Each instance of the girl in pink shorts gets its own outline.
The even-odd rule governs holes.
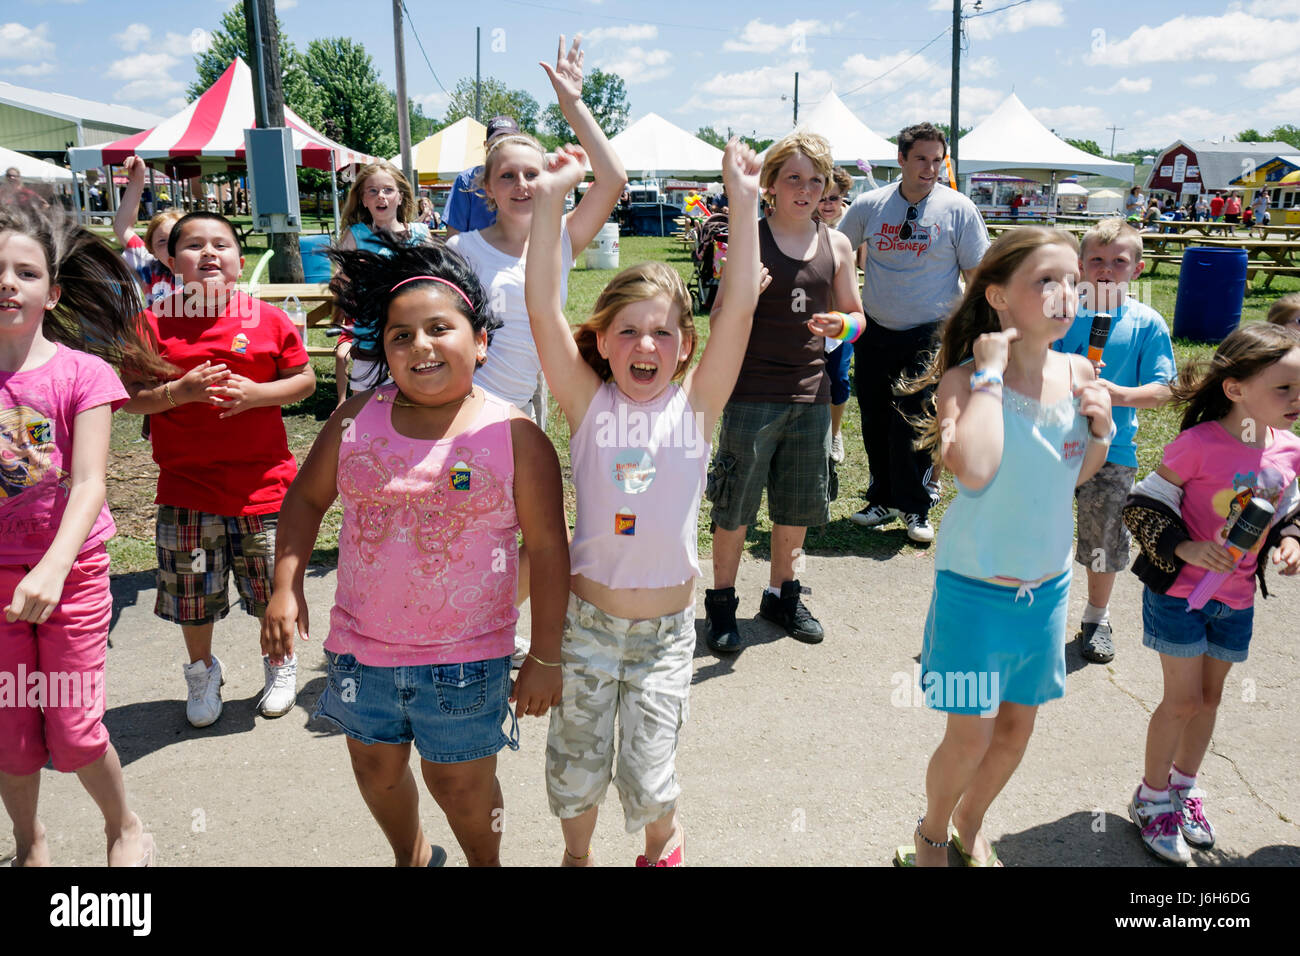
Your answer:
[[[57,771],[75,772],[104,815],[109,865],[149,865],[154,841],[127,804],[121,765],[103,724],[105,658],[112,605],[106,542],[116,531],[104,499],[111,415],[128,397],[110,362],[157,375],[167,370],[135,334],[134,316],[141,309],[138,284],[121,259],[91,233],[50,213],[11,207],[0,210],[0,610],[0,796],[13,824],[16,865],[45,865],[51,862],[37,808],[41,769],[50,761]]]

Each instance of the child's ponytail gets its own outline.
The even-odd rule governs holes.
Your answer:
[[[1181,432],[1204,422],[1220,420],[1230,413],[1233,403],[1224,392],[1223,385],[1227,379],[1246,380],[1283,358],[1293,349],[1300,347],[1300,336],[1294,327],[1253,322],[1235,329],[1221,342],[1211,359],[1187,362],[1181,371],[1178,382],[1171,386],[1173,404],[1186,405],[1180,427]]]
[[[175,375],[178,370],[160,358],[143,335],[140,313],[145,309],[137,279],[115,250],[59,210],[39,210],[28,207],[11,206],[0,209],[0,232],[15,232],[38,242],[45,254],[51,285],[60,287],[60,297],[56,307],[47,313],[41,330],[46,339],[100,357],[118,369],[126,369],[149,380],[162,381]]]

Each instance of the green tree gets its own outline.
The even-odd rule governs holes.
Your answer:
[[[508,115],[515,119],[521,130],[530,134],[536,132],[540,110],[540,106],[536,99],[524,90],[509,90],[501,81],[487,76],[481,80],[481,119],[484,123],[495,115]],[[473,78],[464,77],[459,80],[451,93],[451,99],[444,117],[444,125],[449,125],[466,116],[474,117],[475,85]]]
[[[718,132],[711,126],[704,126],[697,129],[696,137],[720,149],[725,148],[727,140],[723,135]]]
[[[623,79],[615,73],[603,71],[597,68],[586,75],[583,86],[582,99],[592,113],[598,125],[607,137],[614,137],[626,127],[630,108]],[[557,102],[546,107],[542,122],[547,132],[562,142],[574,142],[576,138]]]
[[[1105,156],[1099,145],[1094,141],[1090,139],[1075,139],[1066,137],[1065,142],[1085,152],[1098,156]]]
[[[1300,150],[1300,128],[1292,124],[1285,124],[1276,127],[1272,130],[1269,136],[1270,140],[1286,142],[1292,146]]]
[[[224,72],[236,57],[249,62],[246,22],[242,3],[237,3],[222,15],[220,27],[211,34],[211,46],[204,52],[195,56],[196,81],[187,88],[187,96],[192,101],[208,89]],[[312,126],[318,127],[324,115],[323,108],[324,102],[303,67],[301,56],[292,42],[285,34],[277,18],[280,37],[280,55],[283,72],[282,83],[286,105]]]
[[[303,58],[303,67],[323,99],[325,120],[323,132],[345,145],[386,159],[398,152],[397,127],[394,97],[380,80],[371,58],[362,45],[342,36],[312,40]]]
[[[1257,130],[1253,128],[1248,128],[1238,133],[1235,139],[1239,142],[1261,142],[1265,141],[1265,137]]]

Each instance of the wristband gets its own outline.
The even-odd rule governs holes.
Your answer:
[[[984,386],[1003,386],[1003,378],[1001,373],[986,369],[984,370],[977,370],[971,374],[970,383],[970,388],[972,392]]]
[[[1001,385],[987,384],[972,387],[971,391],[972,395],[979,393],[987,393],[1001,401],[1002,397]]]
[[[1117,424],[1112,420],[1111,426],[1109,432],[1104,438],[1096,436],[1092,433],[1090,425],[1088,431],[1088,440],[1093,443],[1105,446],[1109,446],[1117,433]]]
[[[841,333],[834,337],[840,341],[854,342],[859,337],[865,326],[865,322],[859,322],[856,314],[846,313],[837,311],[829,314],[839,316],[842,322]]]
[[[171,381],[165,383],[164,390],[168,402],[171,407],[177,407],[177,404],[172,394],[171,387]]]
[[[562,662],[556,662],[552,663],[543,661],[530,652],[528,652],[527,657],[540,665],[548,667],[557,667],[562,666]]]

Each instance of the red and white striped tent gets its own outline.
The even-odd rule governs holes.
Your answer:
[[[245,164],[244,129],[256,127],[251,69],[238,57],[212,86],[186,108],[155,127],[111,143],[68,149],[71,168],[75,171],[122,164],[132,154],[178,179],[242,169]],[[375,158],[336,143],[315,130],[286,106],[285,124],[292,129],[295,158],[298,165],[323,170],[337,170],[354,163],[371,163]]]

